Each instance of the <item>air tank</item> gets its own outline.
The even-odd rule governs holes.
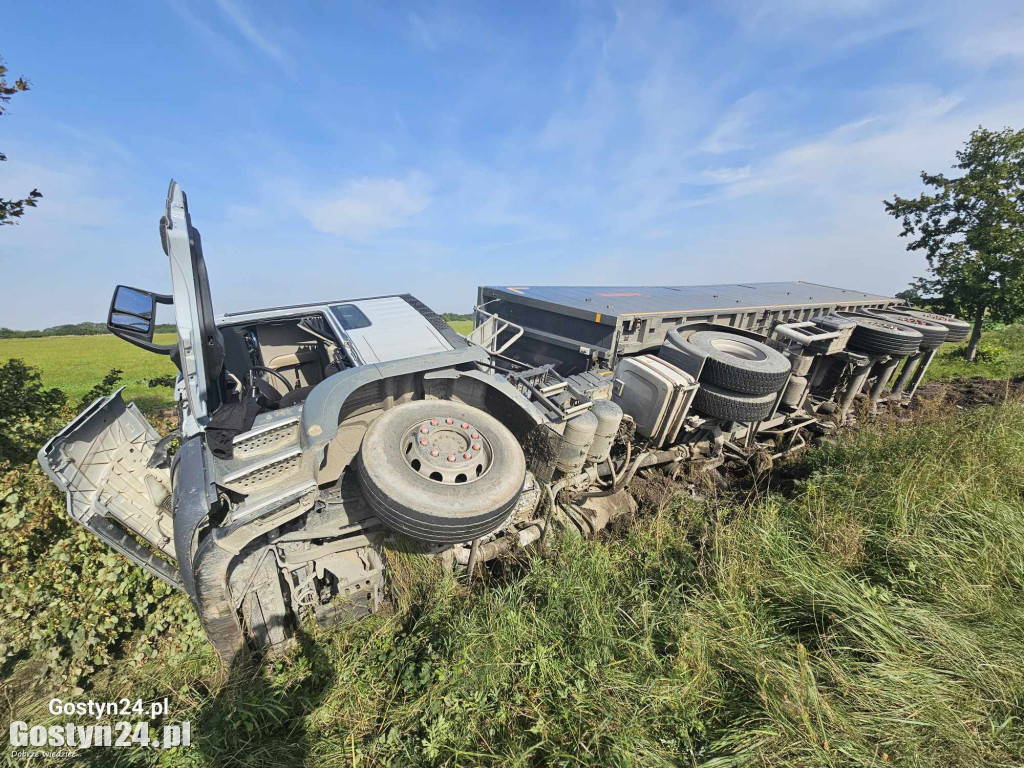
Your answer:
[[[795,407],[800,404],[806,391],[809,383],[805,377],[793,375],[789,380],[780,404],[790,407]]]
[[[556,467],[567,475],[572,475],[577,473],[582,469],[598,428],[598,418],[588,409],[573,417],[566,422],[562,436],[561,443],[556,460]]]
[[[594,438],[587,456],[587,461],[597,463],[605,461],[608,457],[623,416],[622,408],[618,404],[608,400],[596,400],[593,405],[590,412],[597,418],[597,425]]]

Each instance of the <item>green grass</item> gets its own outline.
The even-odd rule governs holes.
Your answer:
[[[46,714],[48,699],[171,698],[170,723],[190,719],[196,746],[187,751],[89,749],[75,762],[87,765],[199,765],[692,766],[1020,766],[1024,756],[1024,403],[925,417],[915,425],[867,424],[789,465],[781,488],[703,501],[673,497],[593,542],[559,536],[550,552],[533,552],[494,568],[470,585],[413,556],[390,553],[389,575],[396,597],[387,610],[356,623],[327,630],[311,628],[284,660],[250,662],[222,675],[184,596],[156,597],[123,575],[113,582],[128,590],[119,602],[103,597],[112,567],[131,568],[114,555],[102,563],[99,543],[47,539],[46,530],[67,531],[62,501],[36,468],[8,474],[14,491],[36,482],[46,500],[6,525],[5,544],[29,525],[40,531],[18,561],[30,564],[44,552],[57,563],[71,557],[69,575],[55,579],[50,572],[6,573],[13,589],[0,602],[14,607],[8,625],[30,629],[34,617],[17,616],[18,591],[36,583],[58,595],[76,595],[73,632],[122,639],[78,693],[58,680],[31,681],[45,661],[32,657],[5,668],[0,693],[13,718],[44,725],[65,721]],[[1009,352],[1000,375],[1012,375],[1024,342],[1019,326],[990,332]],[[939,358],[934,375],[965,376]],[[110,366],[98,365],[91,387]]]
[[[676,500],[594,542],[562,537],[550,554],[533,554],[489,574],[471,586],[407,555],[390,572],[401,594],[391,610],[331,631],[311,629],[288,659],[236,669],[226,682],[218,676],[210,650],[113,668],[97,678],[87,696],[171,696],[171,720],[190,719],[198,744],[191,752],[162,757],[165,765],[357,765],[832,766],[1012,766],[1024,758],[1024,603],[1024,405],[1013,403],[909,426],[864,429],[820,450],[792,469],[802,478],[794,491],[704,502]],[[60,691],[47,687],[36,702],[17,701],[14,709],[45,725],[44,701]],[[149,752],[123,752],[119,764],[148,764]]]
[[[40,371],[44,386],[62,389],[72,401],[79,399],[101,380],[108,371],[114,368],[123,369],[122,382],[126,388],[123,396],[127,402],[133,400],[146,412],[173,405],[173,389],[169,387],[148,387],[148,381],[152,378],[174,374],[176,369],[167,357],[149,353],[111,335],[69,336],[19,339],[0,339],[0,364],[17,357]],[[460,334],[468,334],[472,329],[472,321],[454,321],[449,324]],[[159,343],[172,343],[174,334],[157,334],[155,340]]]
[[[1005,351],[1002,361],[970,363],[963,359],[962,352],[966,344],[944,346],[936,356],[929,368],[926,376],[928,380],[944,381],[957,378],[981,377],[999,379],[1024,377],[1024,324],[1015,324],[1002,326],[983,332],[982,345],[996,345]]]
[[[59,388],[67,394],[70,401],[76,401],[102,380],[107,372],[115,368],[123,370],[122,383],[126,387],[123,398],[127,401],[134,400],[144,411],[150,411],[173,404],[173,389],[169,387],[149,387],[148,382],[151,378],[173,374],[177,371],[168,357],[148,352],[108,334],[107,335],[51,337],[20,339],[0,339],[0,365],[12,358],[20,358],[28,365],[39,370],[44,386]],[[156,334],[155,341],[162,344],[173,343],[174,334]]]

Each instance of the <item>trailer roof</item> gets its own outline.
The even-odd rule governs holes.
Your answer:
[[[610,316],[623,316],[677,312],[692,313],[702,311],[729,310],[841,304],[860,302],[871,303],[894,300],[889,297],[800,281],[782,282],[688,286],[487,286],[485,291],[501,294],[513,301],[542,302]]]

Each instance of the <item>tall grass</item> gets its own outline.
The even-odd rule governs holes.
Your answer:
[[[289,660],[236,669],[226,683],[208,669],[209,653],[173,666],[154,664],[99,680],[97,689],[173,697],[171,720],[190,718],[200,745],[191,751],[162,756],[165,764],[310,765],[881,766],[1012,766],[1024,761],[1024,405],[1014,403],[910,426],[868,429],[809,455],[795,491],[762,493],[749,500],[676,501],[593,542],[562,537],[551,551],[495,568],[471,586],[415,557],[403,562],[400,596],[392,610],[332,631],[310,630]],[[150,756],[120,757],[125,764]]]

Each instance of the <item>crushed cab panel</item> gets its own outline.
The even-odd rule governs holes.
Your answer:
[[[176,568],[156,552],[173,561],[175,556],[170,508],[170,478],[167,466],[149,466],[160,436],[132,403],[124,404],[120,389],[108,397],[98,399],[46,444],[38,454],[40,464],[55,484],[66,493],[68,514],[112,547],[154,575],[177,587],[182,585]],[[147,542],[153,551],[136,541],[136,536]]]

